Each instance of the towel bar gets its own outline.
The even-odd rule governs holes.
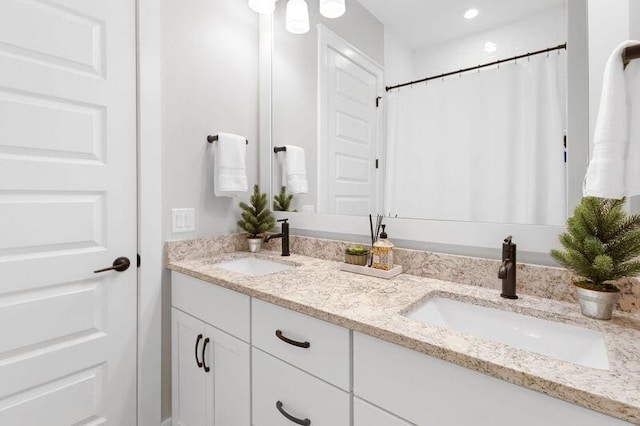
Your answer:
[[[218,141],[218,135],[208,135],[207,138],[207,142],[212,143]],[[248,140],[245,139],[247,146],[248,144]]]
[[[284,147],[274,147],[273,149],[274,153],[282,152],[286,152],[286,147],[282,146]]]
[[[632,46],[630,46],[625,48],[623,52],[623,58],[624,66],[627,66],[630,61],[636,59],[640,59],[640,44]]]

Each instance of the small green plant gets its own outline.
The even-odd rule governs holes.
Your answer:
[[[350,247],[345,249],[345,253],[351,255],[357,255],[357,256],[369,254],[369,250],[367,248],[360,246],[356,246],[358,247]]]
[[[274,201],[273,205],[274,207],[274,211],[290,211],[291,206],[291,202],[293,198],[293,195],[287,194],[286,187],[282,186],[279,194],[274,196]]]
[[[634,276],[640,274],[640,262],[637,258],[640,254],[640,215],[627,215],[623,209],[625,199],[619,200],[585,197],[576,208],[572,217],[567,220],[567,231],[558,237],[565,251],[552,250],[551,255],[559,264],[574,271],[587,281],[575,283],[580,287],[598,291],[616,292],[620,290],[612,283],[623,277]]]
[[[239,206],[243,211],[241,214],[242,219],[236,224],[249,234],[251,238],[257,238],[261,234],[274,227],[275,223],[275,219],[272,213],[267,207],[267,198],[266,194],[261,194],[258,184],[254,186],[254,191],[250,199],[250,206],[243,202],[240,202]]]

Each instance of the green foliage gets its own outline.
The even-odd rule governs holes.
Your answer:
[[[575,272],[586,279],[589,288],[604,291],[617,289],[611,282],[627,276],[635,276],[640,274],[640,262],[637,258],[640,254],[640,215],[627,215],[623,209],[625,199],[619,200],[585,197],[580,205],[576,207],[573,216],[567,222],[567,231],[558,237],[565,251],[552,250],[551,255],[559,264]]]
[[[250,234],[251,238],[257,238],[258,235],[274,227],[275,223],[275,219],[272,213],[267,207],[267,198],[266,194],[261,194],[258,185],[254,185],[254,192],[250,199],[250,206],[243,202],[240,202],[240,206],[243,211],[241,214],[242,219],[238,222],[238,226]]]
[[[356,246],[358,247],[350,247],[345,249],[345,253],[351,255],[366,255],[370,252],[367,248],[360,246]]]
[[[291,202],[294,196],[287,194],[285,186],[282,186],[279,194],[274,196],[274,211],[290,211],[291,206]]]

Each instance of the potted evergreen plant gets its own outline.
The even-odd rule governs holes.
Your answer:
[[[640,262],[637,258],[640,254],[640,215],[627,215],[623,208],[626,199],[619,200],[585,197],[567,222],[567,231],[558,237],[565,251],[552,250],[551,255],[559,264],[575,272],[582,279],[575,282],[582,313],[589,317],[599,319],[611,319],[613,308],[621,292],[614,282],[622,278],[640,274]]]
[[[274,204],[273,202],[274,211],[283,211],[287,212],[290,211],[292,199],[293,199],[293,195],[287,193],[286,187],[282,186],[279,194],[274,196]]]
[[[240,201],[239,207],[243,210],[241,214],[242,219],[238,222],[238,226],[248,233],[249,252],[259,252],[261,248],[263,238],[259,235],[274,227],[275,223],[275,219],[272,213],[267,207],[267,198],[266,194],[261,194],[258,185],[255,185],[253,194],[250,199],[250,205]]]

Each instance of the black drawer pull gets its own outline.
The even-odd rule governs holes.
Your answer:
[[[280,331],[279,329],[275,331],[275,335],[281,340],[291,345],[303,348],[308,348],[310,347],[310,343],[305,341],[306,342],[300,342],[292,340],[288,338],[283,335],[281,329]]]
[[[201,362],[200,361],[198,357],[198,348],[200,340],[204,337],[203,336],[202,334],[199,334],[197,337],[195,345],[195,356],[196,362],[198,367],[201,368],[203,367],[203,363]]]
[[[206,365],[205,352],[208,342],[209,344],[210,339],[208,338],[209,337],[205,338],[202,349],[202,362],[204,369],[205,372],[209,372],[210,370],[210,368]]]
[[[286,412],[283,408],[283,405],[281,401],[277,401],[276,403],[276,407],[281,414],[286,418],[292,422],[302,426],[310,426],[311,422],[308,418],[303,420],[297,418],[292,416]]]

